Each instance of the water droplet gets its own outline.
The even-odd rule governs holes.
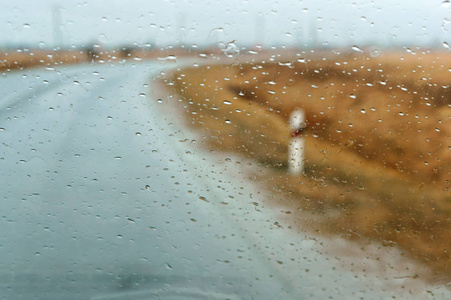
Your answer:
[[[352,45],[352,50],[356,51],[357,52],[363,52],[363,50],[361,50],[358,46],[354,45],[353,47]]]
[[[24,23],[23,26],[25,28],[29,28],[32,26],[28,23]]]
[[[370,55],[371,57],[375,57],[379,56],[379,52],[380,53],[378,49],[373,49],[372,51],[371,49]]]
[[[361,109],[361,113],[365,114],[366,112],[366,110],[365,109]]]
[[[228,57],[233,57],[240,54],[240,50],[236,44],[234,43],[236,42],[235,40],[226,44],[225,48],[223,50],[224,54]]]
[[[162,99],[158,99],[157,102],[158,103],[162,103],[164,101]]]
[[[144,93],[140,93],[139,96],[142,97],[146,97],[146,94]]]
[[[284,62],[286,63],[282,62],[278,62],[279,65],[282,66],[286,66],[291,67],[292,65],[292,63],[290,62]]]
[[[449,44],[447,42],[443,42],[443,46],[448,49],[450,48]]]
[[[121,156],[117,156],[113,158],[120,160],[119,159],[123,158]]]
[[[172,55],[168,55],[170,56],[162,57],[158,58],[158,60],[163,61],[174,61],[175,63],[176,59],[176,56]]]
[[[356,99],[356,95],[352,94],[349,96],[349,97],[353,99]]]
[[[443,1],[441,5],[442,7],[446,8],[450,7],[451,4],[449,0],[444,0],[446,1]]]
[[[225,123],[230,124],[231,122],[228,118],[227,120],[226,118]]]
[[[199,199],[206,202],[209,202],[205,197],[201,196],[199,196]],[[451,147],[451,146],[450,145],[450,147]]]
[[[225,100],[224,99],[223,104],[230,105],[233,103],[229,102],[231,101]]]

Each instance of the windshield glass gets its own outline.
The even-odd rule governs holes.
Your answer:
[[[449,253],[451,148],[449,119],[451,115],[449,1],[251,1],[132,1],[2,1],[0,48],[0,168],[1,172],[0,295],[6,299],[288,299],[410,298],[449,298],[450,258]]]

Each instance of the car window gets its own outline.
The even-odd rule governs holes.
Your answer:
[[[393,298],[449,299],[449,218],[451,145],[449,124],[451,107],[450,92],[449,1],[260,1],[248,0],[195,2],[191,1],[38,1],[1,1],[0,72],[0,168],[1,172],[0,291],[1,299],[384,299]]]

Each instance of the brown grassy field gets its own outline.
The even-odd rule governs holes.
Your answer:
[[[451,111],[451,54],[422,52],[384,53],[376,57],[360,54],[297,55],[291,60],[241,64],[237,62],[227,65],[217,65],[189,68],[177,72],[167,79],[185,104],[186,112],[192,125],[207,133],[210,148],[237,152],[270,168],[259,178],[277,197],[291,202],[297,213],[307,220],[302,225],[325,235],[331,234],[366,242],[377,241],[386,246],[397,246],[412,257],[430,266],[433,271],[447,278],[451,275],[451,199],[450,191],[451,153],[450,123]],[[303,108],[307,114],[306,147],[306,167],[304,176],[291,176],[286,173],[288,144],[290,137],[287,117],[291,111],[299,107]]]

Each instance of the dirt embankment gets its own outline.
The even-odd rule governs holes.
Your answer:
[[[207,132],[211,147],[227,151],[235,151],[273,168],[261,178],[269,189],[294,202],[299,214],[308,211],[310,228],[324,234],[335,234],[352,239],[381,241],[386,246],[397,246],[443,275],[451,275],[451,196],[449,191],[451,168],[451,71],[451,55],[444,53],[404,53],[388,53],[375,57],[363,55],[328,55],[327,59],[298,55],[292,60],[246,64],[216,65],[181,70],[169,79],[181,99],[185,101],[186,111],[193,125]],[[307,115],[305,175],[298,177],[289,176],[286,172],[288,141],[290,137],[286,116],[297,107],[303,108]]]

